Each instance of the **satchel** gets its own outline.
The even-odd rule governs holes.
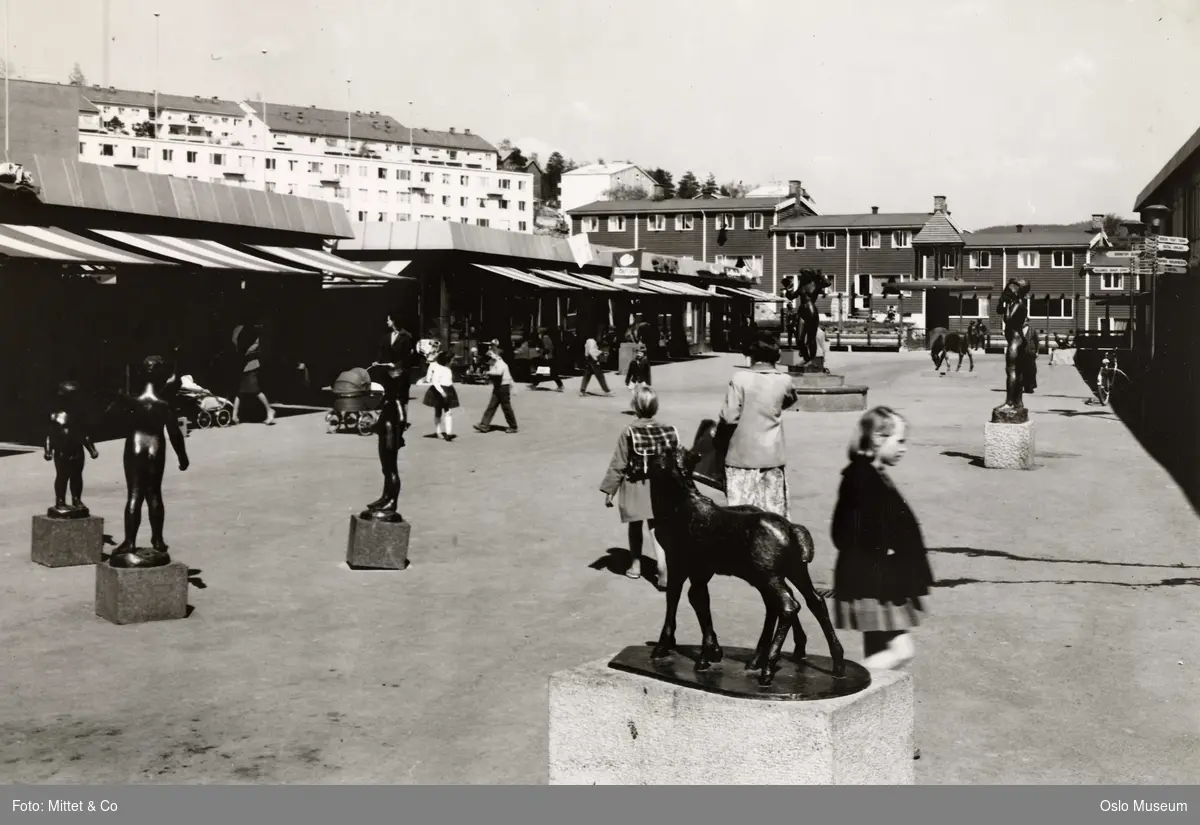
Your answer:
[[[632,449],[632,454],[625,475],[629,481],[640,481],[649,478],[649,457],[653,455],[663,455],[677,448],[679,444],[679,437],[676,428],[672,426],[629,427],[628,431]]]

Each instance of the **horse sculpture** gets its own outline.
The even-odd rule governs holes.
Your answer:
[[[930,353],[936,370],[940,370],[942,365],[946,365],[946,371],[949,372],[949,363],[951,354],[958,354],[956,372],[961,370],[961,365],[964,355],[969,359],[969,371],[973,371],[974,364],[969,341],[970,331],[965,335],[957,331],[951,331],[943,327],[937,327],[930,332]]]
[[[788,315],[788,326],[789,344],[794,333],[803,361],[809,363],[817,354],[816,334],[819,323],[819,315],[816,302],[832,284],[831,280],[823,274],[822,270],[804,269],[798,275],[788,276],[785,280],[783,295],[791,304],[791,311]]]
[[[820,625],[829,648],[835,677],[845,675],[844,651],[832,627],[826,605],[815,589],[807,568],[815,553],[810,531],[780,516],[752,506],[722,507],[698,491],[691,477],[698,455],[682,447],[647,460],[656,529],[656,538],[666,553],[668,576],[666,615],[660,637],[650,656],[655,659],[666,658],[675,647],[676,611],[685,580],[690,581],[689,597],[702,631],[702,646],[695,670],[705,670],[724,656],[713,627],[707,584],[715,574],[741,578],[760,592],[766,608],[763,630],[747,670],[759,670],[758,683],[766,687],[772,683],[788,633],[794,631],[796,661],[805,658],[807,640],[799,621],[799,605],[787,582],[795,586]]]

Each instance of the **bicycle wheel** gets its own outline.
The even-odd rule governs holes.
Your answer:
[[[1107,379],[1100,382],[1097,387],[1097,397],[1101,404],[1106,404],[1108,403],[1111,391],[1111,380]]]

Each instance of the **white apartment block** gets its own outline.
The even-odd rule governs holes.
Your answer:
[[[80,161],[341,202],[351,221],[394,222],[423,220],[460,222],[519,232],[532,232],[534,220],[533,175],[498,169],[498,150],[468,131],[435,132],[405,127],[380,112],[350,112],[256,102],[240,102],[159,94],[159,121],[153,121],[154,94],[88,87],[80,90],[92,107],[80,107]]]
[[[594,164],[578,168],[563,174],[560,180],[560,205],[564,212],[604,199],[604,193],[613,188],[620,186],[645,189],[648,197],[653,196],[656,184],[655,180],[633,163],[620,163]]]

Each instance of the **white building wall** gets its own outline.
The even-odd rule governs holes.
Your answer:
[[[80,161],[149,172],[342,202],[351,221],[401,222],[415,220],[452,221],[532,233],[534,221],[533,176],[528,173],[495,170],[495,153],[460,151],[452,162],[448,150],[417,146],[419,163],[409,161],[408,147],[368,141],[364,147],[351,136],[351,149],[371,152],[376,157],[346,156],[346,141],[289,134],[266,135],[259,117],[229,118],[228,124],[219,116],[198,116],[192,123],[184,113],[164,112],[163,125],[183,125],[184,131],[172,134],[164,128],[161,139],[132,136],[132,123],[145,121],[148,111],[138,113],[125,106],[126,113],[113,112],[126,126],[124,134],[80,132]],[[188,132],[188,127],[212,131],[213,137]],[[112,120],[101,106],[102,120]],[[491,168],[484,168],[490,156]]]
[[[560,202],[562,211],[567,212],[573,209],[601,199],[604,192],[612,187],[613,176],[609,174],[596,174],[574,175],[568,173],[563,175],[560,180]]]

